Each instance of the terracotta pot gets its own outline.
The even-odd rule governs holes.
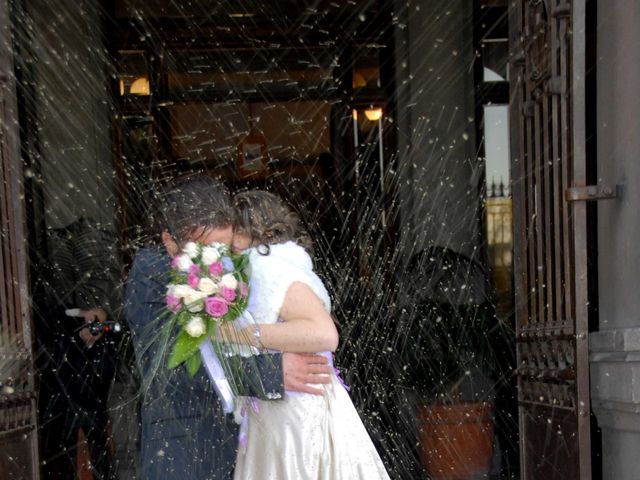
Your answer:
[[[78,480],[93,480],[93,477],[91,469],[90,452],[88,444],[83,429],[78,429],[77,445],[76,464]]]
[[[418,407],[418,416],[421,423],[420,429],[421,456],[423,464],[432,480],[470,480],[482,477],[490,472],[494,436],[491,403],[461,403],[450,405],[427,405]]]
[[[82,428],[78,429],[77,442],[76,464],[77,474],[77,480],[93,480],[93,476],[91,462],[91,456],[89,446],[84,432]],[[107,434],[109,439],[107,446],[108,452],[104,452],[105,456],[107,453],[111,458],[115,458],[115,443],[113,439],[111,423],[110,420],[107,424]]]

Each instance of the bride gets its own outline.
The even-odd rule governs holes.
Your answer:
[[[256,323],[240,330],[227,323],[220,327],[222,341],[248,346],[258,350],[266,349],[293,352],[323,352],[332,362],[332,353],[338,345],[338,334],[330,313],[331,303],[325,286],[314,272],[310,255],[311,243],[296,214],[276,196],[264,191],[249,191],[237,195],[235,201],[237,215],[233,245],[236,251],[248,249],[250,264],[250,292],[248,309]],[[330,384],[314,386],[322,395],[287,392],[284,399],[275,402],[251,400],[243,411],[243,425],[234,478],[238,480],[286,480],[389,479],[388,474],[345,388],[337,375],[333,374]]]

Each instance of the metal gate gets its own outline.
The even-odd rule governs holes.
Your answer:
[[[590,414],[589,398],[586,203],[570,201],[570,197],[580,197],[586,182],[585,115],[585,0],[518,0],[510,10],[511,80],[511,130],[514,216],[514,245],[520,440],[522,478],[527,480],[576,479],[591,479]]]
[[[29,284],[27,272],[28,256],[25,229],[24,196],[22,192],[22,170],[19,146],[15,79],[14,81],[8,1],[0,0],[0,94],[0,385],[0,477],[8,479],[39,479],[38,469],[35,392],[31,338],[31,320],[29,304]]]

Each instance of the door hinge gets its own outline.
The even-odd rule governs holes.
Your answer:
[[[614,187],[602,184],[604,185],[595,185],[580,187],[571,187],[566,189],[565,194],[566,201],[570,202],[579,201],[589,201],[613,199],[618,198],[622,196],[622,185],[617,185]]]

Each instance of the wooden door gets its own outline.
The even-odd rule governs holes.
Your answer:
[[[519,419],[522,478],[526,480],[579,479],[591,479],[590,414],[589,396],[586,203],[566,201],[568,189],[586,186],[585,111],[585,0],[518,0],[510,10],[511,77],[512,171],[513,176],[514,230]]]
[[[0,477],[8,479],[39,479],[36,421],[36,398],[34,382],[31,331],[31,314],[29,306],[28,255],[25,233],[25,214],[22,181],[23,176],[19,145],[16,94],[10,32],[9,1],[0,0],[0,94],[0,385]]]

